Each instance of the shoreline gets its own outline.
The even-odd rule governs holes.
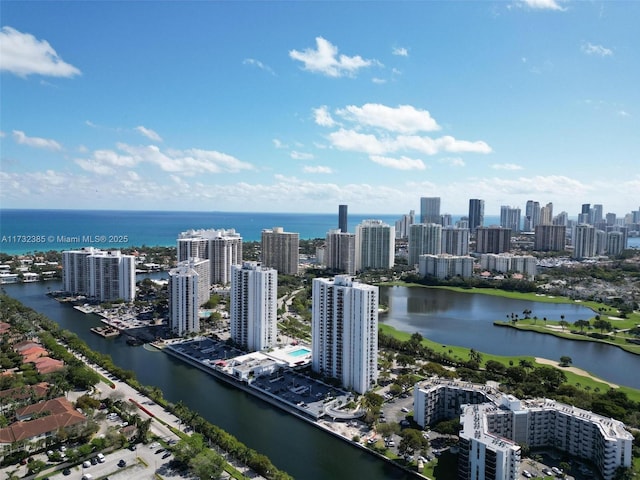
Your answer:
[[[621,386],[597,377],[593,375],[589,372],[580,368],[571,366],[563,367],[560,364],[560,362],[540,357],[534,357],[537,364],[553,366],[563,371],[568,371],[595,381],[601,382],[606,384],[610,387],[616,389]]]
[[[272,396],[233,377],[225,374],[171,348],[163,348],[162,351],[192,366],[197,368],[213,377],[239,389],[299,419],[333,436],[350,445],[375,456],[396,468],[422,479],[432,480],[417,471],[401,465],[389,458],[348,437],[331,427],[334,422],[323,420],[324,414],[315,419],[310,416],[303,414],[301,410],[294,405],[278,400]]]
[[[640,350],[631,350],[625,345],[619,344],[601,339],[582,336],[574,336],[571,331],[567,332],[559,331],[550,328],[546,330],[541,330],[538,328],[526,328],[526,325],[515,325],[502,321],[494,321],[493,326],[512,328],[522,332],[529,332],[544,335],[549,335],[569,341],[586,342],[598,343],[618,348],[629,354],[640,356]],[[633,346],[634,344],[628,345]],[[571,335],[570,337],[566,335]]]

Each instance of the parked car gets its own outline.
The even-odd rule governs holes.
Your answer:
[[[122,468],[126,466],[126,461],[123,459],[122,459],[117,463],[118,467]]]
[[[84,461],[82,465],[84,469],[85,468],[89,468],[91,466],[91,462],[87,460],[88,461]]]
[[[165,459],[171,456],[171,453],[170,452],[166,452],[162,457],[162,459]]]

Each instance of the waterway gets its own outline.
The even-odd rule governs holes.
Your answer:
[[[268,456],[275,465],[298,479],[312,480],[368,478],[373,480],[392,479],[407,480],[414,477],[337,438],[254,397],[222,382],[160,351],[149,348],[127,346],[124,337],[106,339],[90,332],[90,328],[101,324],[97,316],[83,314],[68,305],[62,304],[46,296],[47,292],[61,289],[61,281],[51,281],[38,283],[5,285],[1,288],[9,295],[58,323],[61,327],[75,333],[93,349],[110,355],[118,366],[135,372],[137,378],[142,384],[159,387],[163,392],[165,398],[173,402],[181,401],[191,409],[200,413],[204,418],[229,432],[246,445]]]
[[[394,286],[380,288],[380,302],[389,306],[389,312],[380,316],[380,321],[402,331],[413,333],[418,332],[424,337],[444,345],[458,345],[489,353],[508,356],[513,355],[529,355],[558,360],[563,355],[571,356],[574,365],[616,384],[640,388],[640,376],[629,372],[640,372],[640,356],[629,353],[617,347],[593,342],[578,342],[552,336],[519,331],[514,329],[494,326],[493,321],[505,321],[513,312],[522,318],[524,310],[529,309],[532,317],[537,316],[541,325],[544,319],[559,320],[563,314],[565,320],[572,323],[579,319],[589,319],[595,315],[592,311],[578,303],[562,304],[525,301],[487,295],[455,292],[439,289]]]
[[[61,281],[4,285],[6,293],[79,335],[91,348],[110,355],[117,365],[135,372],[141,384],[158,386],[171,402],[181,401],[211,422],[231,433],[248,446],[266,455],[279,467],[297,478],[310,480],[366,478],[370,479],[413,478],[382,461],[322,431],[157,350],[126,345],[124,337],[105,339],[90,332],[90,328],[101,324],[97,316],[83,314],[46,296],[47,291],[61,289]],[[492,321],[505,319],[511,312],[521,314],[526,308],[539,318],[559,319],[562,314],[568,322],[593,316],[593,312],[578,304],[556,304],[522,301],[478,294],[468,294],[435,289],[400,287],[381,287],[380,301],[389,306],[389,313],[380,316],[380,321],[407,332],[419,332],[424,336],[443,344],[471,347],[480,351],[503,355],[532,355],[555,359],[564,354],[572,357],[574,365],[619,384],[640,388],[640,377],[628,373],[640,371],[640,358],[615,347],[587,342],[574,342],[547,335],[539,335],[493,326]],[[151,276],[161,278],[167,274],[159,273]]]

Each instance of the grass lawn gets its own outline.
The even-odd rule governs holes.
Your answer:
[[[606,392],[610,387],[603,381],[574,373],[562,368],[558,367],[567,377],[567,383],[582,389],[586,391],[595,391],[596,387],[601,392]],[[423,338],[422,345],[431,349],[439,353],[445,354],[455,359],[462,360],[468,360],[470,349],[465,347],[449,345],[445,345]],[[537,364],[534,357],[530,356],[503,356],[480,352],[482,356],[482,361],[481,366],[484,366],[488,360],[494,360],[508,367],[512,365],[517,366],[521,360],[527,360],[538,366],[542,366],[542,364]],[[380,324],[379,327],[384,334],[392,336],[402,341],[410,340],[411,334],[400,331],[388,325]],[[635,401],[640,401],[640,390],[635,389],[628,387],[619,387],[620,390],[625,392],[629,398]]]
[[[493,325],[497,325],[515,328],[519,330],[551,335],[571,340],[603,343],[616,346],[630,353],[636,354],[640,355],[640,345],[627,342],[626,339],[631,338],[637,339],[637,337],[628,335],[623,332],[614,333],[603,339],[591,337],[577,332],[574,326],[572,332],[571,326],[564,330],[552,327],[560,327],[560,322],[556,321],[548,321],[542,324],[540,319],[536,320],[532,319],[521,319],[514,323],[506,321],[496,321]]]

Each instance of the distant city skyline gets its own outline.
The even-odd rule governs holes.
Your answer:
[[[503,204],[525,208],[527,200],[554,204],[554,211],[577,215],[582,204],[603,205],[602,215],[613,211],[620,216],[638,208],[640,185],[640,98],[637,93],[640,2],[551,0],[509,0],[490,2],[18,2],[0,3],[0,73],[2,82],[0,140],[0,202],[4,208],[113,209],[191,211],[330,213],[343,203],[354,213],[403,214],[420,210],[420,198],[442,198],[440,214],[466,215],[470,197],[485,200],[485,216],[498,215]]]

